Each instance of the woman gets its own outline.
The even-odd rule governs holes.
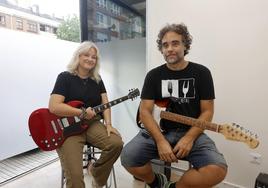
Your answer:
[[[69,70],[63,72],[58,75],[55,85],[50,97],[49,104],[49,108],[50,112],[59,116],[77,116],[84,120],[90,127],[80,135],[71,136],[67,138],[61,147],[56,150],[60,158],[61,164],[64,170],[65,174],[67,188],[84,188],[85,184],[83,178],[83,170],[82,153],[84,145],[87,142],[100,149],[102,153],[99,159],[91,166],[90,171],[93,177],[92,183],[93,187],[101,187],[105,185],[113,165],[119,156],[123,147],[123,143],[119,133],[116,129],[112,127],[111,116],[111,109],[106,109],[103,114],[104,123],[100,122],[101,116],[97,114],[90,108],[102,104],[109,102],[104,84],[99,74],[99,51],[97,47],[94,43],[85,40],[77,49],[74,53],[72,58],[67,68]],[[76,100],[82,101],[85,105],[82,109],[73,107],[65,103]]]

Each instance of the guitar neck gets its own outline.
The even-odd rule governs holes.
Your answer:
[[[220,125],[206,121],[193,118],[185,116],[170,112],[166,111],[161,111],[160,114],[160,118],[172,121],[178,122],[184,124],[201,128],[201,129],[205,129],[210,130],[215,132],[219,132],[220,126]]]
[[[124,96],[124,97],[119,98],[104,104],[103,104],[93,107],[93,109],[95,112],[96,113],[102,112],[103,111],[111,107],[124,101],[129,99],[129,98],[128,96]]]

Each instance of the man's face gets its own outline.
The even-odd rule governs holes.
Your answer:
[[[172,31],[168,31],[164,36],[162,40],[162,48],[161,50],[165,60],[166,60],[167,63],[173,64],[181,62],[183,59],[184,61],[184,53],[185,47],[183,42],[182,41],[182,36]]]

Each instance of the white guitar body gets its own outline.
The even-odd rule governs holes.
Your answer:
[[[165,107],[161,107],[156,105],[154,105],[154,108],[152,114],[154,118],[154,119],[159,127],[161,131],[163,131],[160,126],[160,120],[162,119],[160,114],[161,114],[162,111],[166,111],[166,108]]]

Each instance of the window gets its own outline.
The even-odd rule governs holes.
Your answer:
[[[55,27],[52,28],[53,31],[52,31],[55,35],[57,32],[57,28]]]
[[[51,30],[51,27],[47,25],[45,27],[45,32],[49,32],[50,34]]]
[[[141,34],[142,33],[141,20],[139,17],[135,17],[134,19],[133,17],[133,26],[132,24],[133,28],[133,32],[140,33]]]
[[[107,42],[108,40],[108,36],[107,35],[103,33],[97,32],[97,42]]]
[[[96,12],[96,21],[97,25],[99,25],[103,27],[107,26],[107,16],[99,12]]]
[[[145,0],[139,0],[139,6],[137,6],[137,3],[129,3],[135,1],[131,1],[123,0],[125,1],[111,0],[84,0],[80,2],[82,7],[87,7],[87,9],[82,9],[83,15],[82,23],[85,27],[82,28],[82,32],[81,41],[90,40],[95,42],[101,40],[108,38],[108,41],[113,40],[122,40],[145,37],[146,30],[145,26],[146,24],[145,15],[146,11]],[[102,35],[98,32],[107,35],[107,37],[99,37]],[[83,18],[88,18],[84,20]]]
[[[40,31],[44,31],[45,33],[45,25],[44,24],[40,24]]]
[[[6,24],[6,19],[4,15],[0,15],[0,25],[1,25],[5,26]]]
[[[111,4],[110,10],[113,14],[120,15],[120,7],[114,3],[111,3]]]
[[[16,21],[16,29],[21,30],[23,30],[23,20],[19,18],[17,18]]]
[[[112,31],[116,31],[119,32],[120,28],[119,27],[120,23],[119,25],[119,20],[117,20],[113,18],[111,18],[111,26],[110,26]]]
[[[28,22],[28,31],[37,33],[37,23],[33,22]]]
[[[101,7],[107,9],[108,5],[108,4],[107,0],[96,0],[96,3],[98,7]]]

